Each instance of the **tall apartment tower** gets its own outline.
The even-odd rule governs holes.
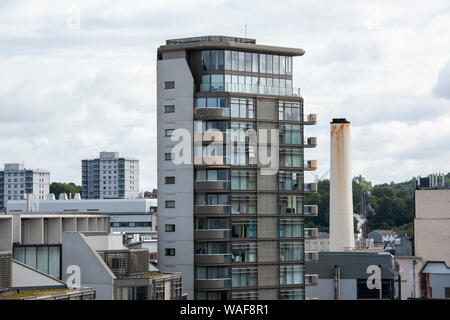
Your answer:
[[[301,49],[259,45],[253,39],[218,36],[199,37],[169,40],[157,50],[157,129],[158,157],[158,267],[164,272],[183,272],[183,289],[190,299],[305,299],[305,286],[312,282],[314,275],[304,275],[304,261],[318,258],[316,253],[304,251],[304,239],[317,235],[317,230],[304,228],[304,217],[318,214],[316,205],[304,205],[304,193],[317,192],[317,184],[304,184],[304,171],[317,169],[317,160],[304,161],[304,148],[316,147],[316,138],[304,138],[304,125],[316,124],[316,115],[303,115],[303,98],[292,85],[293,57],[304,55]]]
[[[23,163],[12,163],[4,165],[4,170],[0,172],[0,209],[5,208],[8,200],[23,200],[27,194],[33,194],[39,199],[44,199],[48,197],[50,186],[50,175],[49,171],[38,169],[26,169]]]
[[[99,158],[94,159],[82,160],[82,199],[113,199],[136,198],[139,193],[139,160],[132,158],[125,158],[119,157],[119,152],[100,152]]]

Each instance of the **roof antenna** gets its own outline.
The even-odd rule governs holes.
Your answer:
[[[247,38],[247,24],[245,24],[245,38]]]

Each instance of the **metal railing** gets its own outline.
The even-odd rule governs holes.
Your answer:
[[[232,83],[215,82],[211,83],[201,83],[201,92],[232,92],[239,93],[258,94],[267,95],[290,96],[296,96],[300,97],[300,88],[280,87],[263,86],[259,85],[240,84]]]

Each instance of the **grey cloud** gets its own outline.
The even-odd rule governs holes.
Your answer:
[[[433,89],[433,92],[436,97],[442,97],[440,98],[450,99],[450,59],[449,62],[443,67],[439,73],[438,78],[438,80]]]

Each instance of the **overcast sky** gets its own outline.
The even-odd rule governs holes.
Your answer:
[[[450,1],[341,1],[338,8],[335,1],[241,1],[43,1],[0,0],[0,163],[24,161],[27,168],[44,168],[50,171],[52,181],[81,183],[81,159],[96,157],[99,151],[119,151],[121,155],[140,158],[140,187],[144,190],[156,189],[156,50],[166,39],[206,35],[244,36],[247,24],[247,36],[262,44],[296,47],[306,50],[305,56],[294,58],[294,86],[300,88],[305,101],[306,113],[318,113],[319,125],[306,127],[306,136],[318,136],[318,146],[314,151],[307,150],[305,159],[318,159],[319,168],[316,173],[306,173],[307,180],[324,175],[329,168],[329,124],[332,118],[344,117],[351,121],[353,175],[362,175],[375,183],[407,180],[414,176],[450,171]]]

